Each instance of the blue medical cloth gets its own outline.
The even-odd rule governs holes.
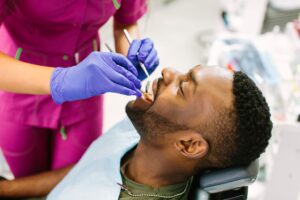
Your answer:
[[[110,200],[117,200],[119,196],[121,188],[117,183],[122,183],[122,180],[120,172],[120,166],[122,157],[139,142],[140,137],[132,125],[129,119],[125,119],[116,125],[101,137],[95,141],[93,143],[86,152],[82,158],[68,174],[54,189],[47,198],[47,200],[97,200],[101,199]]]

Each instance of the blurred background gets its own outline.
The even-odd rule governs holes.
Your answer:
[[[262,157],[260,164],[261,169],[258,180],[249,187],[249,199],[258,200],[293,199],[300,200],[300,78],[300,24],[299,20],[300,6],[300,0],[211,0],[207,1],[193,0],[150,0],[148,13],[140,20],[141,36],[151,38],[155,43],[160,59],[160,66],[153,75],[153,79],[160,76],[160,71],[165,67],[173,67],[180,71],[185,71],[198,64],[216,65],[246,72],[259,86],[263,91],[271,108],[272,116],[275,126],[272,141],[267,151]],[[106,94],[105,103],[104,132],[125,117],[125,104],[133,98],[112,94]],[[113,46],[112,19],[101,30],[102,44],[107,43]],[[0,173],[9,178],[13,178],[2,156],[0,156]],[[102,46],[103,51],[107,50]]]

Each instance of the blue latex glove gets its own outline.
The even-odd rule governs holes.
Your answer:
[[[84,99],[109,92],[120,93],[120,94],[141,96],[141,92],[138,90],[141,88],[141,84],[137,77],[138,72],[129,60],[125,56],[114,53],[92,52],[89,56],[77,65],[69,68],[56,68],[52,74],[50,85],[52,98],[56,103],[60,104],[66,101],[71,101]]]
[[[148,71],[149,75],[154,71],[159,64],[159,60],[156,49],[154,48],[154,44],[152,40],[148,38],[147,39],[139,40],[133,40],[129,48],[127,57],[134,65],[138,71],[138,78],[143,81],[146,77],[146,75],[143,71],[139,64],[139,62],[143,63]]]

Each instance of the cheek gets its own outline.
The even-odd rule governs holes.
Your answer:
[[[174,150],[176,150],[174,143],[175,143],[174,138],[174,133],[168,133],[170,134],[162,135],[161,136],[155,138],[151,137],[151,142],[147,144],[151,144],[152,148],[153,146],[153,151],[157,151],[162,158],[163,156],[165,160],[166,159],[173,156],[171,156],[174,152]]]
[[[161,116],[165,117],[169,119],[172,114],[174,115],[177,111],[179,109],[180,105],[176,100],[176,97],[169,95],[168,95],[164,93],[164,94],[159,95],[159,96],[154,103],[150,110],[161,115]]]
[[[159,114],[160,115],[173,122],[181,124],[185,124],[185,119],[189,119],[192,112],[193,112],[193,108],[186,103],[182,101],[178,100],[178,98],[169,98],[165,96],[161,95],[156,101],[154,105],[148,110]]]
[[[199,124],[199,123],[202,119],[207,117],[207,112],[209,112],[210,108],[209,102],[206,104],[199,100],[199,98],[192,98],[188,101],[184,101],[184,102],[179,100],[167,98],[166,96],[161,95],[152,107],[151,110],[152,111],[159,114],[169,120],[175,123],[188,126],[194,126],[195,124]]]

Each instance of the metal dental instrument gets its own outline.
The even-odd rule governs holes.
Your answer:
[[[110,46],[106,43],[105,44],[105,45],[109,52],[114,53],[114,52]],[[142,90],[140,91],[143,93],[144,93]],[[146,87],[146,89],[147,89],[147,88]],[[147,91],[146,92],[147,94]]]
[[[106,43],[105,44],[105,45],[109,52],[113,53],[114,52],[110,46]]]
[[[150,85],[149,74],[147,70],[146,69],[146,68],[143,63],[139,62],[141,63],[139,63],[142,69],[146,75],[147,76],[146,81],[147,81],[146,83],[145,92],[148,93]],[[123,29],[125,36],[129,44],[133,43],[132,42],[132,40],[127,30],[125,29]]]

